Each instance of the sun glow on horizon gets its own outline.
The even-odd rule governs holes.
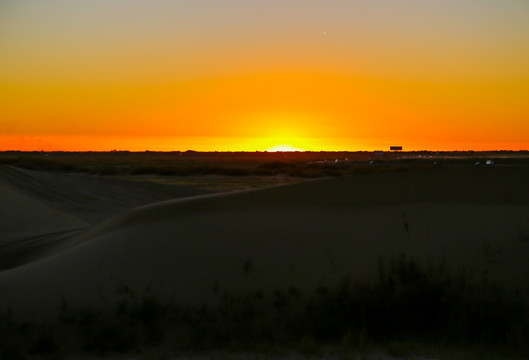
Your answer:
[[[306,150],[298,148],[297,148],[287,144],[283,144],[279,145],[273,146],[265,150],[268,152],[297,152],[295,151],[302,152]]]

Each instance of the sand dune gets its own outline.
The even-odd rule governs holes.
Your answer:
[[[37,255],[53,248],[70,234],[76,233],[81,229],[87,228],[88,224],[70,215],[49,207],[13,189],[3,185],[0,189],[0,225],[1,232],[0,243],[0,268],[8,268],[18,264],[30,261],[38,257]]]
[[[0,227],[1,232],[0,245],[0,269],[12,268],[56,253],[80,242],[74,236],[91,225],[137,206],[163,200],[201,194],[205,191],[182,186],[172,186],[143,182],[137,182],[118,179],[105,178],[27,170],[10,166],[0,165]]]
[[[69,214],[91,224],[98,223],[112,216],[138,206],[169,199],[200,195],[206,193],[205,191],[184,186],[178,186],[126,180],[117,178],[92,177],[87,175],[55,173],[23,169],[5,165],[0,165],[0,185],[8,186],[25,195],[50,207]]]
[[[381,173],[315,181],[266,189],[161,202],[132,210],[73,236],[80,245],[47,258],[0,273],[0,305],[11,309],[21,316],[54,317],[63,301],[74,306],[106,306],[118,300],[118,288],[126,287],[140,294],[146,292],[187,305],[214,304],[225,294],[259,290],[266,292],[293,286],[302,289],[333,285],[346,276],[356,279],[370,279],[377,275],[377,258],[403,253],[426,261],[441,262],[444,258],[455,271],[465,269],[479,281],[484,276],[517,288],[523,293],[529,292],[525,279],[529,273],[529,188],[525,186],[528,172],[525,168],[500,168],[460,169]]]

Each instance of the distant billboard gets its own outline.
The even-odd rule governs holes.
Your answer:
[[[390,146],[390,150],[393,151],[402,151],[403,147],[401,146]]]

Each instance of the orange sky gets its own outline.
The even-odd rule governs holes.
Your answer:
[[[202,0],[187,4],[159,0],[148,2],[116,0],[92,3],[62,0],[38,1],[23,0],[0,6],[0,48],[5,50],[0,58],[0,150],[219,150],[263,150],[282,143],[306,150],[363,150],[386,149],[391,145],[400,145],[409,150],[456,150],[529,149],[529,3],[522,1],[464,1],[426,2],[417,0],[360,2],[333,0],[325,2],[296,0],[247,2],[240,0],[218,1]]]

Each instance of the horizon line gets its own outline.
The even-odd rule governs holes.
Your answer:
[[[145,150],[141,151],[137,150],[128,150],[124,149],[120,150],[115,149],[109,150],[17,150],[12,149],[8,150],[0,150],[0,153],[267,153],[271,154],[278,153],[373,153],[378,152],[394,154],[403,153],[476,153],[499,152],[529,152],[529,149],[523,149],[515,150],[505,149],[483,150],[398,150],[322,150],[308,150],[286,151],[280,150],[276,151],[258,150],[253,151],[249,150],[210,150],[206,151],[189,149],[185,150]]]

